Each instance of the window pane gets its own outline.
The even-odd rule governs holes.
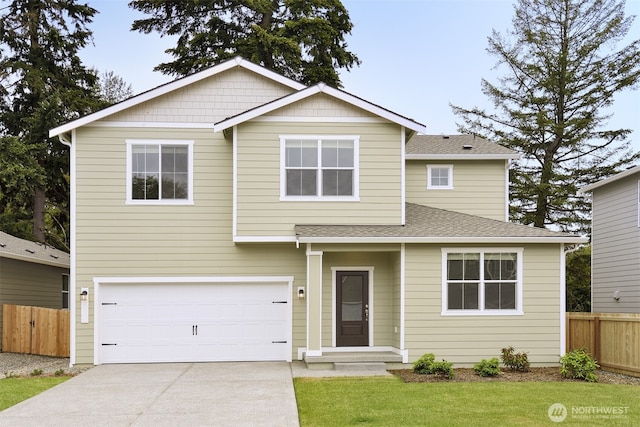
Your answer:
[[[338,143],[338,167],[345,168],[354,168],[354,142],[350,140],[339,140]]]
[[[341,309],[342,321],[361,321],[363,313],[363,297],[362,292],[363,286],[362,282],[363,278],[360,276],[345,276],[342,278],[341,289],[342,305]]]
[[[516,309],[515,299],[516,283],[485,283],[485,309]]]
[[[448,286],[448,309],[462,309],[463,305],[462,306],[463,296],[463,283],[449,283]]]
[[[500,309],[500,283],[485,283],[485,309]]]
[[[350,170],[322,170],[323,180],[323,195],[328,196],[349,196],[353,195],[353,172]]]
[[[338,167],[338,140],[322,140],[322,167]]]
[[[449,168],[439,168],[435,167],[430,169],[431,173],[431,186],[449,186]]]
[[[301,167],[301,146],[290,146],[288,141],[285,151],[286,151],[286,167]]]
[[[502,253],[501,256],[501,280],[516,280],[517,276],[517,253]]]
[[[484,259],[484,269],[485,267],[484,275],[486,280],[500,280],[500,253],[486,253]]]
[[[476,253],[464,253],[464,280],[480,280],[480,254]]]
[[[466,309],[478,309],[478,283],[463,283],[464,290],[463,299],[464,297],[463,308]]]
[[[516,309],[516,283],[502,283],[500,289],[500,309]]]
[[[447,280],[463,280],[463,259],[464,255],[460,253],[448,253],[447,268]]]
[[[287,195],[293,196],[298,195],[317,195],[317,174],[315,170],[298,170],[294,169],[286,171],[287,181]]]

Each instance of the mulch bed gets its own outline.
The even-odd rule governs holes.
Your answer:
[[[472,368],[458,368],[454,369],[454,378],[450,379],[442,376],[418,374],[409,369],[395,370],[390,370],[391,373],[401,378],[405,383],[416,382],[583,382],[579,380],[567,379],[561,376],[559,367],[544,367],[540,368],[533,368],[528,372],[512,371],[508,369],[502,369],[500,375],[493,377],[482,377],[476,374]],[[613,384],[623,384],[640,386],[640,378],[633,377],[604,371],[597,371],[598,383]]]

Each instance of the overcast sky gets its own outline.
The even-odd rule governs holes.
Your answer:
[[[449,103],[465,107],[489,105],[487,98],[481,93],[480,82],[483,78],[495,83],[499,73],[493,69],[497,59],[486,54],[487,38],[493,29],[503,32],[510,28],[513,11],[513,0],[342,0],[355,26],[348,39],[349,47],[362,61],[362,66],[340,74],[346,91],[425,124],[431,134],[450,134],[456,132],[456,117],[451,112]],[[151,70],[160,63],[172,60],[163,50],[174,46],[173,39],[161,38],[155,33],[148,35],[130,31],[131,23],[142,15],[130,9],[126,0],[88,0],[89,4],[100,12],[91,25],[94,35],[94,44],[80,52],[85,65],[103,71],[113,71],[133,86],[135,93],[145,91],[173,79]],[[632,139],[635,148],[640,150],[640,90],[624,92],[617,96],[610,127],[633,129]],[[640,0],[627,0],[627,15],[640,15]],[[640,19],[636,19],[627,40],[640,39]]]

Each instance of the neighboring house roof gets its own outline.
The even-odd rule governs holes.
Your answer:
[[[49,246],[39,243],[21,239],[0,231],[0,258],[7,258],[30,262],[47,265],[64,268],[70,268],[70,255],[67,253]]]
[[[475,216],[411,203],[406,203],[406,225],[296,225],[295,229],[298,241],[302,243],[367,243],[372,242],[385,243],[503,243],[585,243],[589,239],[559,232]]]
[[[601,187],[629,176],[633,175],[640,172],[640,166],[636,166],[630,168],[623,172],[621,172],[608,178],[586,186],[578,190],[578,194],[584,194],[592,191],[597,188]]]
[[[322,93],[355,106],[376,115],[403,126],[416,132],[425,132],[426,126],[411,119],[400,115],[349,93],[329,86],[323,83],[319,83],[262,105],[221,121],[214,125],[214,132],[223,131],[233,126],[250,120],[309,97],[317,94]]]
[[[49,131],[49,136],[52,137],[63,134],[80,127],[104,118],[181,88],[236,67],[241,67],[278,82],[295,90],[300,90],[307,86],[244,59],[240,57],[234,58],[190,75],[159,86],[132,97],[96,112],[64,124]]]
[[[416,135],[406,144],[406,159],[422,160],[437,159],[520,159],[520,154],[515,151],[473,135]]]

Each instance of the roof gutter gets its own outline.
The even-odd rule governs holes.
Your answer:
[[[423,243],[436,244],[445,243],[449,244],[453,243],[470,244],[468,243],[485,244],[510,244],[533,243],[543,244],[546,243],[568,243],[577,244],[588,243],[589,239],[585,237],[572,236],[562,237],[402,237],[398,236],[394,237],[310,237],[298,236],[299,243]]]

